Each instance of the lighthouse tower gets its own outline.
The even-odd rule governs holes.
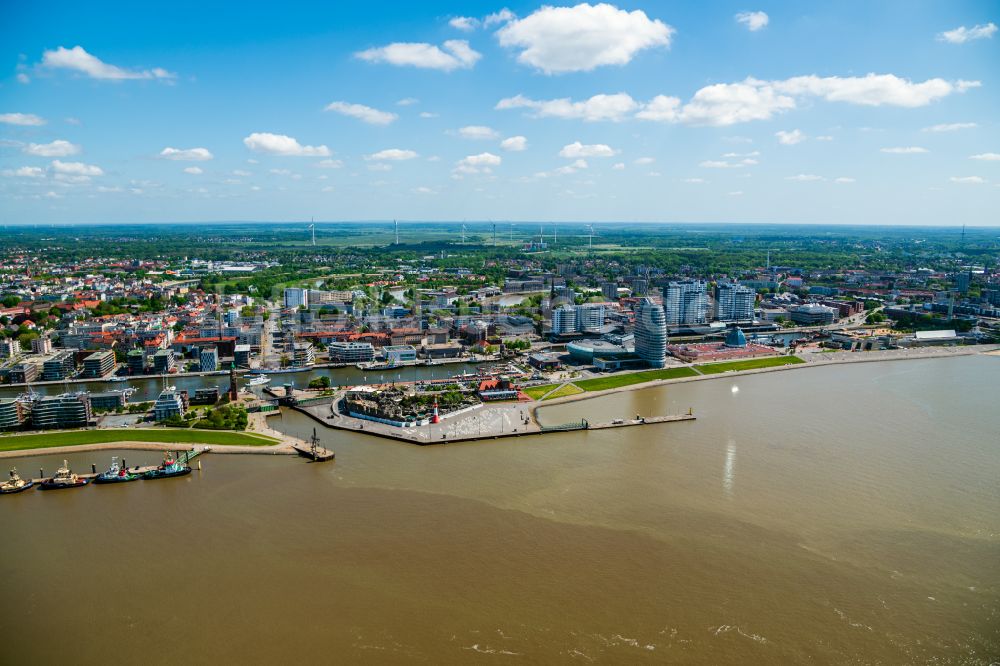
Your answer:
[[[440,422],[439,410],[437,401],[435,399],[431,421],[432,424],[436,424]]]

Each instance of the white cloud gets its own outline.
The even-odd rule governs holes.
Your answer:
[[[418,153],[412,150],[392,148],[382,150],[365,157],[366,160],[377,161],[401,161],[413,159],[418,157]]]
[[[494,25],[505,23],[507,23],[516,18],[516,15],[507,8],[504,8],[499,11],[485,17],[482,21],[483,27],[488,28]]]
[[[44,170],[38,167],[24,166],[16,169],[5,169],[0,174],[6,177],[33,178],[44,178],[45,174]]]
[[[981,177],[977,176],[955,177],[954,176],[949,178],[950,182],[961,184],[983,184],[987,181]]]
[[[46,124],[46,120],[34,114],[16,113],[4,113],[0,115],[0,123],[22,126],[40,126]]]
[[[881,148],[879,152],[891,154],[920,154],[929,152],[928,150],[922,147],[914,146],[909,146],[905,147],[891,147]]]
[[[778,139],[779,143],[783,145],[794,145],[803,141],[808,137],[798,129],[795,129],[791,131],[779,131],[774,134]]]
[[[750,151],[752,152],[742,153],[731,152],[723,155],[724,158],[752,158],[760,156],[760,151]]]
[[[623,170],[627,167],[624,163],[620,162],[618,163],[613,164],[611,168],[615,170]]]
[[[156,68],[144,70],[130,70],[106,63],[86,51],[80,45],[69,49],[60,46],[54,50],[46,50],[43,54],[42,65],[47,67],[74,70],[95,79],[104,80],[155,79],[173,79],[177,76],[161,68]]]
[[[954,123],[938,124],[922,128],[922,132],[950,132],[965,129],[970,129],[978,127],[978,124],[974,122],[960,122],[958,123]]]
[[[428,112],[424,111],[419,114],[419,117],[422,118],[426,119],[439,117],[439,114],[431,112]]]
[[[424,186],[420,186],[412,189],[411,191],[416,194],[436,195],[437,191],[431,188]]]
[[[244,177],[248,177],[252,175],[252,173],[248,171],[244,170],[235,170],[231,173],[236,176]]]
[[[357,58],[370,62],[448,71],[472,68],[482,55],[470,48],[466,40],[448,40],[443,43],[444,50],[435,45],[424,43],[412,43],[398,42],[381,47],[368,49],[354,54]]]
[[[344,163],[340,160],[330,159],[325,159],[316,163],[315,166],[319,168],[329,169],[342,168]]]
[[[727,193],[727,196],[735,196],[733,197],[740,196],[741,196],[745,193],[742,191],[732,191]]]
[[[26,154],[43,157],[64,157],[78,154],[81,150],[80,146],[64,140],[55,140],[46,144],[29,143],[21,150]]]
[[[31,80],[27,73],[19,72],[16,76],[17,81],[22,84],[29,84]]]
[[[81,162],[63,162],[59,160],[52,160],[50,167],[55,175],[54,179],[69,183],[85,183],[90,180],[92,176],[104,176],[104,171],[101,167]]]
[[[383,162],[374,162],[376,163],[369,164],[367,168],[371,171],[375,171],[384,172],[392,170],[392,166]]]
[[[588,163],[583,159],[576,159],[573,163],[555,169],[553,173],[561,175],[569,175],[581,170],[589,168]]]
[[[938,78],[915,83],[891,74],[869,74],[863,77],[818,77],[814,75],[794,77],[786,80],[768,83],[779,92],[799,96],[810,95],[820,97],[828,101],[836,101],[867,106],[878,106],[885,105],[912,108],[924,106],[955,92],[962,92],[971,87],[979,87],[979,82],[959,81],[954,83]]]
[[[340,101],[335,101],[326,106],[324,111],[332,111],[348,117],[355,118],[369,124],[380,125],[388,125],[398,118],[397,114],[376,109],[365,105]]]
[[[186,149],[179,149],[171,147],[165,147],[159,154],[160,158],[178,161],[207,161],[213,159],[213,155],[208,149],[201,147]]]
[[[500,147],[505,150],[513,152],[518,152],[526,150],[527,146],[527,141],[526,137],[518,135],[518,136],[509,137],[505,139],[500,143]]]
[[[970,41],[986,38],[991,38],[996,33],[998,28],[993,22],[981,25],[976,25],[971,28],[967,28],[964,26],[951,30],[940,33],[936,38],[940,41],[956,44],[960,44]]]
[[[634,164],[639,165],[646,165],[651,164],[655,162],[655,158],[651,157],[641,157],[634,160]]]
[[[698,166],[705,168],[732,169],[742,168],[746,166],[754,166],[758,164],[758,160],[751,158],[746,158],[738,162],[731,162],[723,160],[710,160],[702,161]],[[728,155],[735,155],[731,153]]]
[[[839,177],[834,180],[835,183],[842,184],[848,184],[855,183],[856,179],[852,177]]]
[[[969,159],[984,161],[1000,161],[1000,153],[995,153],[990,152],[986,153],[983,153],[970,156]]]
[[[186,173],[193,175],[200,175],[204,173],[200,167],[193,166],[187,167],[182,170]]]
[[[760,30],[767,26],[769,22],[769,17],[764,11],[755,11],[753,12],[742,12],[735,15],[735,20],[744,25],[752,32]]]
[[[588,157],[609,157],[613,156],[618,152],[605,144],[593,144],[585,145],[578,141],[573,143],[566,145],[560,150],[559,156],[570,159]]]
[[[488,152],[468,156],[458,161],[454,170],[458,174],[471,174],[490,173],[493,166],[498,166],[503,162],[501,157]]]
[[[702,184],[706,182],[703,178],[686,178],[681,181],[690,184]]]
[[[269,133],[253,133],[243,139],[245,146],[256,152],[282,156],[318,156],[325,157],[330,155],[330,151],[326,145],[314,146],[302,145],[294,138],[289,136]]]
[[[499,138],[499,133],[492,128],[485,126],[477,126],[471,125],[460,128],[453,133],[465,139],[484,140],[491,140]]]
[[[449,20],[449,25],[456,29],[468,32],[474,31],[479,26],[479,20],[471,17],[463,17],[455,17]]]
[[[798,175],[786,177],[786,180],[801,182],[810,182],[821,181],[825,179],[820,176],[813,174],[798,174]]]
[[[826,142],[833,141],[835,137],[828,135],[821,135],[815,137],[815,140],[818,141]]]
[[[419,99],[412,97],[407,97],[397,101],[395,105],[402,106],[409,106],[414,105],[419,103]]]
[[[669,46],[673,29],[659,20],[651,20],[641,9],[629,12],[607,4],[591,5],[582,3],[572,7],[543,6],[525,18],[512,20],[496,33],[501,46],[521,49],[517,58],[519,62],[536,68],[548,74],[583,71],[590,71],[600,66],[628,64],[638,52],[648,48]]]
[[[600,94],[583,101],[574,102],[569,98],[565,98],[543,101],[533,100],[522,95],[501,99],[494,108],[498,110],[522,108],[532,109],[534,117],[553,117],[567,119],[581,119],[587,121],[622,121],[639,108],[639,104],[629,95],[624,93]]]
[[[268,171],[274,175],[283,175],[288,176],[292,175],[292,171],[288,169],[278,168],[273,168]]]

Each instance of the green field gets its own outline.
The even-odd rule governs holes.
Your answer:
[[[549,384],[545,385],[535,386],[522,389],[523,392],[534,400],[538,400],[544,395],[558,386],[558,384]]]
[[[622,374],[577,381],[573,383],[585,391],[598,391],[622,387],[657,380],[672,379],[695,376],[697,373],[689,367],[675,367],[634,373]]]
[[[697,368],[703,374],[714,374],[732,371],[739,371],[781,366],[805,362],[801,359],[794,356],[778,356],[776,357],[767,357],[737,361],[698,365]]]
[[[544,400],[548,400],[568,396],[579,394],[585,391],[572,383],[568,383],[561,387],[545,397]]]
[[[186,430],[120,429],[118,430],[88,430],[17,435],[0,437],[0,451],[5,451],[128,441],[165,443],[203,444],[225,446],[266,446],[278,443],[276,439],[260,435],[243,433],[202,430]]]

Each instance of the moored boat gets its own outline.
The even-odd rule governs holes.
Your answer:
[[[94,480],[94,484],[104,484],[130,482],[141,478],[138,474],[130,473],[125,466],[119,464],[117,457],[112,457],[112,461],[110,467],[104,472],[98,475]]]
[[[270,382],[270,378],[266,376],[262,375],[245,375],[248,380],[247,386],[255,386],[262,385],[266,384]]]
[[[192,471],[190,466],[179,463],[172,452],[167,452],[164,456],[164,460],[162,464],[156,468],[143,473],[142,478],[149,480],[187,475]]]
[[[41,482],[39,486],[42,490],[62,489],[80,487],[87,485],[89,481],[80,477],[71,471],[66,460],[64,460],[64,464],[59,468],[54,476]]]
[[[16,467],[9,471],[10,478],[0,485],[0,494],[9,494],[18,493],[28,489],[34,486],[33,480],[24,480],[18,475]]]

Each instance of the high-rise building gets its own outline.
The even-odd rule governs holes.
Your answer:
[[[752,321],[754,317],[754,309],[756,294],[754,289],[734,283],[719,282],[715,289],[715,319],[722,321]]]
[[[31,340],[31,345],[32,353],[41,355],[51,353],[53,347],[51,338],[47,336],[41,336]]]
[[[133,349],[128,352],[126,356],[129,374],[134,376],[143,374],[145,370],[145,352],[140,349]]]
[[[603,304],[591,303],[576,306],[576,317],[578,330],[587,333],[597,332],[604,326],[605,308]]]
[[[664,291],[663,307],[667,325],[697,325],[707,323],[708,306],[707,289],[706,283],[698,280],[670,281]]]
[[[63,394],[65,395],[41,397],[33,402],[31,412],[33,428],[40,429],[86,427],[92,416],[89,397],[84,394]]]
[[[575,306],[566,304],[552,311],[552,335],[562,335],[575,333],[579,331],[577,315],[577,309]]]
[[[284,308],[288,309],[297,308],[301,306],[309,306],[309,290],[304,288],[285,288],[284,293]]]
[[[609,301],[616,301],[618,298],[618,286],[616,282],[606,282],[601,285],[602,296]]]
[[[635,327],[634,334],[636,355],[652,367],[659,368],[665,366],[667,337],[666,330],[666,319],[663,307],[648,298],[643,298],[637,303],[635,311]]]
[[[972,278],[972,271],[963,271],[955,275],[955,287],[957,291],[963,294],[968,293]]]

